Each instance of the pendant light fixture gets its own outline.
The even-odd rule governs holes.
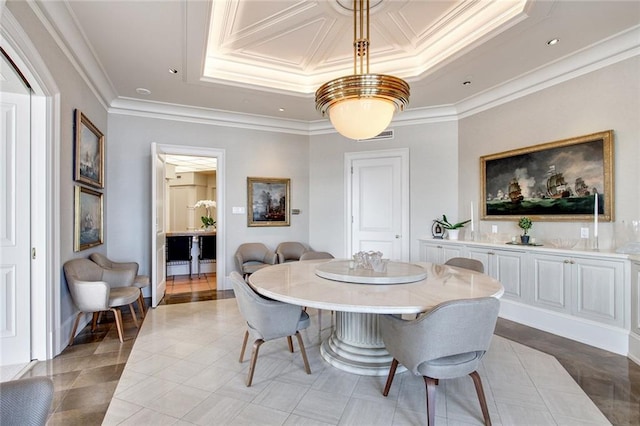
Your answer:
[[[316,108],[324,117],[327,113],[332,124],[339,133],[346,137],[358,140],[372,138],[388,127],[396,111],[402,111],[408,103],[410,91],[409,85],[403,80],[393,76],[369,73],[369,0],[353,0],[354,39],[353,43],[354,55],[354,74],[332,80],[322,85],[315,93]]]

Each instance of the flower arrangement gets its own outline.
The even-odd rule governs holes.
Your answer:
[[[201,216],[201,220],[203,224],[201,228],[206,228],[210,226],[215,226],[216,222],[214,218],[211,217],[211,213],[210,208],[216,208],[216,202],[212,200],[199,200],[194,206],[194,208],[205,207],[206,211],[206,216]]]

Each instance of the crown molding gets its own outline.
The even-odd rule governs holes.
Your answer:
[[[466,99],[456,104],[459,118],[465,118],[514,100],[545,89],[630,58],[640,55],[640,25],[639,25],[581,50],[516,78],[489,89],[482,93]]]
[[[117,114],[185,122],[256,130],[304,135],[309,135],[310,127],[308,122],[303,121],[227,111],[198,107],[172,104],[152,101],[145,101],[129,98],[119,97],[112,102],[108,112],[112,114]]]
[[[37,1],[29,0],[28,4],[48,32],[101,104],[106,111],[112,100],[116,98],[116,92],[103,67],[92,50],[80,28],[75,17],[66,2],[58,1]]]

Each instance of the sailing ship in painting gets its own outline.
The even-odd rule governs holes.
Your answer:
[[[497,190],[495,196],[489,193],[486,202],[488,214],[505,215],[511,214],[515,215],[524,213],[531,214],[583,214],[593,212],[594,204],[593,195],[599,193],[595,187],[589,188],[582,176],[576,177],[573,185],[569,184],[562,171],[556,169],[556,165],[550,165],[542,182],[536,185],[531,185],[532,179],[519,178],[515,172],[513,177],[509,181],[506,188]],[[602,195],[599,195],[600,201],[599,205],[603,206]]]

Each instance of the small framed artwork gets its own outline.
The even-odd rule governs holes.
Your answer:
[[[276,226],[290,226],[290,179],[284,178],[270,178],[248,177],[247,182],[248,204],[248,226],[253,227]]]
[[[596,133],[481,157],[480,161],[481,179],[482,219],[491,220],[512,220],[524,216],[541,221],[592,221],[597,213],[599,221],[612,221],[614,217],[614,183],[613,130]]]
[[[103,194],[82,186],[76,185],[75,190],[74,230],[74,251],[78,252],[98,245],[103,244]]]
[[[98,188],[104,188],[104,136],[94,124],[80,111],[75,109],[75,151],[74,180]]]

